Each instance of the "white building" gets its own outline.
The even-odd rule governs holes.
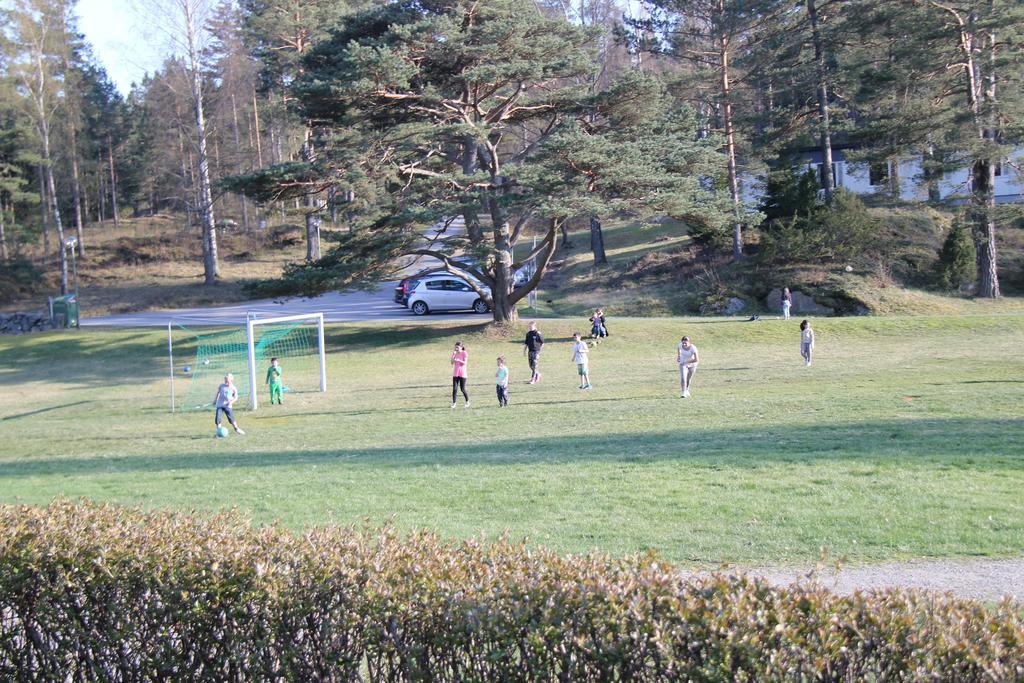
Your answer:
[[[890,194],[894,192],[894,184],[898,184],[900,198],[909,201],[924,201],[928,199],[928,189],[923,179],[922,159],[907,159],[877,163],[847,160],[845,152],[842,148],[833,148],[833,172],[834,186],[862,195],[875,193]],[[1024,149],[1017,151],[1005,162],[996,167],[995,194],[997,203],[1024,203]],[[966,201],[970,194],[971,179],[968,168],[944,173],[938,182],[939,198],[955,203]],[[753,204],[759,204],[764,192],[764,179],[746,176],[742,178],[744,199]],[[820,150],[809,150],[795,155],[801,165],[820,174],[822,155]]]

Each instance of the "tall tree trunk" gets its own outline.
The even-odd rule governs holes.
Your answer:
[[[820,31],[816,5],[816,0],[806,0],[808,15],[810,22],[815,55],[815,71],[817,83],[817,96],[820,146],[823,159],[820,181],[826,197],[830,199],[833,193],[834,181],[832,167],[833,160],[832,153],[827,81],[827,66],[823,42]]]
[[[471,243],[476,244],[482,243],[484,239],[483,229],[480,223],[477,206],[473,200],[469,199],[463,204],[463,214],[466,231]],[[463,143],[462,170],[464,175],[471,175],[477,172],[477,144],[472,136],[465,136]]]
[[[255,141],[258,167],[262,168],[264,164],[263,159],[261,137],[258,106],[256,93],[254,88],[252,97],[253,103],[253,115],[255,131]]]
[[[889,191],[891,199],[896,200],[901,199],[901,179],[899,162],[899,158],[895,157],[890,157],[888,161],[890,170],[889,177]]]
[[[991,148],[996,140],[997,123],[996,90],[996,36],[993,28],[983,35],[988,44],[978,45],[983,42],[973,31],[975,18],[972,13],[968,25],[962,28],[960,46],[964,55],[969,99],[968,103],[977,129],[978,136],[987,143],[985,155],[974,160],[971,171],[971,198],[973,218],[972,235],[976,250],[978,286],[977,290],[978,296],[986,298],[1001,298],[1001,291],[999,283],[996,245],[995,204],[994,188],[995,182],[995,160],[991,158]],[[975,57],[975,48],[987,50],[989,58],[987,65],[988,73],[982,73],[982,65]]]
[[[0,203],[0,260],[6,263],[9,259],[9,257],[5,230],[6,208],[1,200]]]
[[[198,207],[203,233],[204,255],[204,282],[208,285],[215,285],[219,272],[216,230],[211,188],[209,162],[207,150],[206,127],[202,96],[202,88],[199,58],[195,42],[197,28],[194,22],[194,17],[190,10],[185,12],[190,79],[195,115],[195,129],[198,151],[198,172],[199,188]]]
[[[78,253],[81,258],[85,258],[85,249],[83,233],[83,220],[79,173],[77,141],[77,128],[78,124],[77,111],[77,79],[72,77],[72,71],[69,64],[69,52],[66,48],[62,53],[62,60],[64,72],[65,99],[67,128],[69,135],[69,150],[72,174],[72,196],[74,205],[76,234]],[[62,22],[62,28],[67,41],[67,26]]]
[[[926,149],[922,161],[924,169],[924,180],[927,188],[928,202],[935,203],[941,201],[941,192],[939,184],[942,173],[936,168],[937,164],[936,155],[933,145],[929,144]]]
[[[98,195],[97,211],[98,222],[102,223],[106,217],[106,194],[104,166],[102,150],[99,150],[97,158],[96,174],[97,180]]]
[[[182,208],[186,214],[187,225],[189,229],[194,225],[193,208],[193,203],[190,197],[191,192],[190,189],[191,165],[190,155],[186,155],[183,136],[179,129],[178,133],[179,151],[179,155],[181,171],[181,196]]]
[[[562,240],[560,245],[562,249],[567,250],[571,249],[573,245],[570,239],[568,229],[568,221],[560,221],[559,226],[558,226],[561,233]]]
[[[733,212],[732,256],[734,261],[742,259],[743,240],[740,201],[735,144],[735,136],[731,98],[731,85],[730,46],[728,33],[723,29],[719,36],[720,79],[722,113],[727,153],[727,173]],[[724,23],[725,15],[724,0],[719,0],[718,8]]]
[[[495,258],[493,268],[494,283],[491,289],[493,322],[501,324],[511,324],[517,321],[517,309],[510,297],[514,283],[512,269],[513,258],[512,254],[511,231],[507,217],[496,196],[492,195],[488,198],[488,205],[492,226]],[[495,192],[501,192],[500,186]]]
[[[231,93],[232,117],[232,124],[235,149],[236,167],[236,173],[241,174],[243,169],[240,151],[240,142],[238,122],[238,117],[235,94]],[[243,225],[243,229],[247,232],[251,232],[251,227],[249,221],[248,208],[245,194],[239,196],[241,206]]]
[[[50,252],[49,210],[49,197],[47,193],[46,185],[45,172],[42,164],[37,166],[38,172],[40,192],[40,216],[43,235],[43,241],[44,263]]]
[[[305,217],[307,248],[306,261],[320,260],[321,256],[320,233],[322,204],[319,198],[313,194],[306,194],[305,199],[306,212]],[[315,153],[312,139],[313,133],[311,128],[307,127],[302,147],[302,155],[305,162],[312,164],[315,160]]]
[[[995,199],[994,194],[995,166],[991,159],[979,159],[974,162],[972,169],[972,196],[974,216],[972,234],[975,245],[978,276],[978,295],[985,298],[1001,298],[1001,293],[998,276],[995,230]]]
[[[604,245],[602,228],[600,220],[596,217],[590,217],[591,248],[594,258],[594,265],[601,265],[608,263]]]
[[[117,188],[113,152],[112,137],[109,133],[107,136],[107,145],[111,202],[111,211],[114,222],[115,230],[119,225],[119,216],[117,198]]]
[[[70,138],[70,154],[72,174],[72,191],[75,213],[75,219],[78,253],[80,257],[85,258],[85,253],[83,233],[83,226],[82,195],[80,188],[77,149],[77,141],[76,128],[73,124],[69,126]]]
[[[51,160],[49,132],[49,125],[44,121],[40,131],[43,145],[43,157],[48,193],[52,203],[51,207],[58,245],[58,249],[60,256],[60,289],[62,295],[66,295],[68,291],[68,275],[67,256],[64,241],[64,234],[58,198]]]

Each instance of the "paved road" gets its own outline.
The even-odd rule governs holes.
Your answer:
[[[1024,557],[1001,559],[923,559],[900,561],[871,565],[855,565],[814,570],[806,567],[769,567],[739,568],[748,574],[761,577],[774,585],[783,586],[806,579],[812,571],[821,585],[841,594],[850,594],[856,590],[917,589],[939,592],[950,592],[958,597],[996,602],[1005,597],[1024,603]]]
[[[436,313],[423,317],[416,316],[402,306],[393,302],[393,282],[381,284],[377,290],[370,292],[329,293],[315,298],[293,298],[282,300],[265,299],[218,307],[162,310],[83,318],[81,326],[145,327],[154,326],[166,326],[168,322],[195,326],[244,324],[248,313],[263,317],[323,312],[325,322],[398,321],[430,321],[467,318],[485,320],[489,316],[470,313]]]
[[[416,316],[402,306],[393,302],[393,289],[397,282],[384,282],[375,291],[363,292],[331,293],[312,298],[265,299],[218,307],[162,310],[83,318],[81,326],[145,327],[150,326],[166,326],[169,321],[192,326],[244,324],[249,313],[264,317],[323,312],[326,322],[395,321],[423,321],[468,318],[483,320],[485,316],[472,313],[433,313],[423,318]],[[458,218],[442,232],[437,225],[424,232],[425,243],[460,235],[464,230],[463,220]],[[401,275],[411,275],[428,268],[441,267],[441,263],[431,257],[410,258],[401,271]]]

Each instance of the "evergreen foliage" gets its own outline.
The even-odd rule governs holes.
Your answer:
[[[939,283],[942,288],[949,290],[961,290],[974,282],[977,275],[976,254],[973,242],[969,231],[961,221],[956,221],[946,237],[939,253]]]
[[[858,260],[879,248],[879,223],[870,213],[860,198],[845,190],[837,190],[830,201],[815,207],[806,214],[797,214],[788,219],[777,219],[767,224],[763,232],[762,247],[762,258],[767,262],[777,264],[810,263]]]

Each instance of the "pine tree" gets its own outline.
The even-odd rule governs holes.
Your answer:
[[[721,161],[713,152],[714,141],[693,142],[697,136],[693,118],[669,116],[663,94],[642,78],[591,96],[587,82],[598,66],[592,51],[594,31],[537,13],[526,0],[493,0],[487,3],[457,2],[439,6],[387,5],[354,16],[304,60],[305,74],[292,90],[303,116],[325,131],[324,154],[316,163],[290,164],[239,181],[249,192],[264,199],[312,190],[361,176],[377,189],[379,213],[371,218],[369,235],[345,243],[312,267],[290,272],[299,287],[335,285],[360,267],[370,271],[399,253],[436,257],[451,270],[484,284],[496,323],[516,320],[516,303],[537,285],[553,252],[560,227],[569,216],[601,216],[620,209],[659,206],[674,213],[713,218],[714,195],[700,183]],[[426,248],[417,242],[425,227],[457,216],[470,201],[485,207],[486,241],[447,235]],[[531,223],[542,225],[540,244],[516,263],[512,251]],[[532,280],[515,287],[514,270],[535,257],[539,266]],[[466,175],[463,163],[466,154],[475,156],[477,171]],[[369,258],[359,267],[356,252]]]

